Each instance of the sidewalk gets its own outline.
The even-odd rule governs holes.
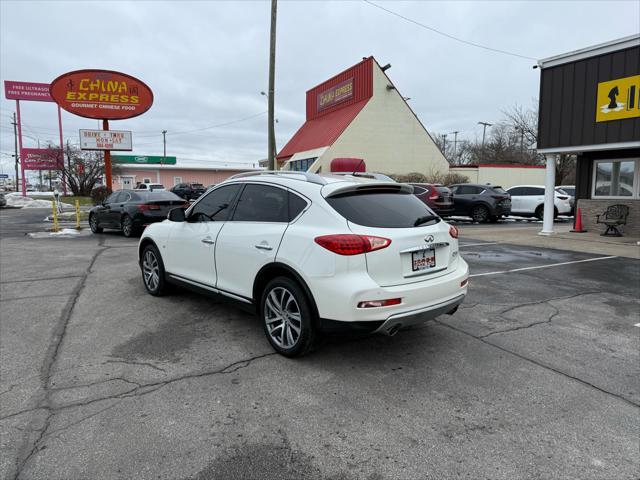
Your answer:
[[[571,233],[571,224],[554,224],[554,234],[550,236],[542,236],[538,234],[542,227],[541,223],[530,226],[508,227],[484,226],[470,226],[458,225],[461,235],[470,238],[479,240],[510,244],[541,247],[605,255],[609,255],[640,259],[640,238],[627,236],[621,237],[606,237],[600,236],[600,232]]]

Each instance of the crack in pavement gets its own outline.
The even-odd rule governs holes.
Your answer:
[[[550,315],[548,319],[531,323],[526,325],[523,325],[503,330],[499,330],[482,335],[476,338],[483,339],[493,335],[507,333],[527,329],[536,326],[550,323],[560,312],[560,310],[549,302],[544,302],[554,309],[554,312]],[[503,317],[501,312],[497,316],[502,318],[508,320],[507,318]]]
[[[490,342],[486,339],[472,334],[464,330],[448,324],[434,318],[433,322],[440,325],[475,339],[490,346],[498,349],[506,353],[510,354],[544,369],[549,370],[560,375],[578,382],[622,401],[633,406],[640,408],[640,404],[634,402],[618,394],[611,392],[580,378],[574,376],[550,366],[503,347]]]
[[[44,298],[67,297],[73,294],[74,293],[68,293],[64,294],[55,294],[39,295],[35,295],[20,297],[14,297],[4,298],[0,299],[0,302],[12,301],[25,299],[38,298]]]
[[[44,277],[40,278],[28,279],[12,280],[0,281],[0,284],[13,284],[17,283],[36,282],[46,281],[51,280],[55,280],[73,278],[82,278],[84,275],[64,275],[66,276]]]
[[[124,360],[113,360],[109,359],[99,365],[103,365],[109,363],[120,363],[129,365],[135,365],[146,366],[162,372],[166,373],[166,370],[153,364],[149,362],[132,361]]]
[[[37,406],[48,411],[42,430],[29,451],[25,453],[29,446],[29,439],[25,438],[18,450],[18,454],[16,458],[16,471],[14,479],[19,479],[22,471],[30,459],[37,451],[39,444],[48,428],[54,414],[51,409],[49,387],[50,389],[51,370],[57,359],[57,356],[65,335],[67,327],[76,304],[79,299],[95,263],[101,254],[109,248],[104,246],[104,240],[100,239],[98,243],[99,248],[94,254],[80,280],[70,295],[70,298],[62,312],[54,329],[40,371],[40,377],[43,389],[35,395],[37,399]]]

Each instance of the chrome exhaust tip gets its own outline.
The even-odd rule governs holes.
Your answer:
[[[401,324],[397,324],[391,327],[386,331],[386,335],[390,336],[391,337],[396,335],[399,331],[401,327]]]

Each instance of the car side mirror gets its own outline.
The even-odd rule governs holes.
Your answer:
[[[171,210],[170,211],[167,218],[171,221],[176,222],[185,222],[186,220],[185,209],[181,207],[179,207]]]

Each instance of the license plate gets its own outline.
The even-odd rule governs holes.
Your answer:
[[[426,249],[428,250],[423,250],[412,252],[412,271],[418,271],[430,269],[436,267],[435,249]]]

